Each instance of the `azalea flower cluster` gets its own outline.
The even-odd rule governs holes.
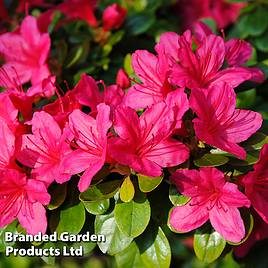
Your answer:
[[[108,86],[102,81],[95,81],[93,77],[83,74],[74,88],[63,95],[59,92],[55,77],[51,72],[48,64],[51,42],[48,32],[41,32],[36,18],[27,15],[17,31],[0,35],[0,52],[5,62],[0,70],[0,84],[4,91],[0,93],[1,104],[0,111],[0,227],[7,225],[17,218],[28,233],[46,232],[47,224],[45,207],[51,200],[47,189],[53,183],[61,184],[70,180],[74,175],[79,174],[78,188],[80,192],[86,191],[91,184],[93,177],[105,166],[122,174],[126,175],[138,173],[150,177],[162,176],[165,167],[171,174],[171,182],[176,185],[179,192],[191,199],[186,205],[174,207],[170,214],[169,224],[176,232],[186,232],[196,229],[209,220],[212,226],[227,240],[234,242],[240,242],[245,237],[245,227],[238,208],[252,206],[267,223],[267,167],[268,145],[264,146],[259,161],[252,171],[238,180],[233,180],[217,168],[183,169],[179,168],[191,166],[191,160],[197,150],[202,146],[208,149],[216,148],[242,159],[246,159],[246,151],[238,144],[246,140],[262,126],[262,118],[259,113],[248,110],[236,109],[236,97],[235,88],[245,81],[263,82],[264,76],[261,70],[244,66],[252,53],[252,48],[247,42],[235,39],[227,40],[214,34],[203,23],[196,24],[193,34],[189,29],[181,35],[171,32],[162,34],[155,48],[155,53],[139,50],[132,54],[132,65],[135,75],[130,79],[123,69],[118,72],[116,83]],[[39,105],[44,98],[50,100],[49,104]]]

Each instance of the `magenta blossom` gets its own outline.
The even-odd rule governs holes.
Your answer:
[[[13,167],[15,164],[15,159],[14,155],[15,151],[15,136],[8,126],[4,121],[0,119],[0,167],[0,171],[4,170],[7,168]]]
[[[268,166],[268,144],[265,144],[262,149],[260,155],[259,160],[254,166],[254,171],[249,172],[248,174],[243,177],[242,182],[245,188],[245,192],[247,196],[251,201],[253,207],[266,223],[268,223]]]
[[[45,233],[47,226],[46,211],[43,205],[48,205],[50,201],[50,197],[45,186],[42,182],[32,179],[27,179],[24,174],[12,169],[7,169],[1,173],[0,188],[0,226],[1,228],[11,223],[17,218],[22,226],[22,227],[26,229],[27,233],[33,234],[37,234],[39,232]]]
[[[31,81],[33,85],[40,83],[44,79],[48,77],[50,73],[48,68],[47,61],[50,49],[50,39],[48,33],[41,34],[38,29],[36,18],[28,15],[22,22],[19,32],[5,33],[0,36],[0,52],[3,56],[6,63],[2,67],[5,72],[0,72],[0,86],[7,88],[14,87],[14,79],[18,85]],[[5,73],[8,74],[9,80],[4,75]]]
[[[30,123],[32,126],[32,134],[27,134],[23,135],[22,146],[21,152],[19,153],[17,157],[20,162],[29,167],[33,168],[33,173],[37,179],[43,181],[47,184],[49,184],[54,180],[59,183],[67,181],[71,178],[71,174],[66,172],[66,171],[62,165],[62,161],[65,156],[71,153],[71,149],[66,140],[70,135],[66,129],[62,133],[62,131],[52,116],[42,110],[41,112],[34,113],[33,118]]]
[[[197,33],[197,38],[198,42],[196,50],[193,52],[193,38],[190,31],[188,29],[183,35],[179,36],[174,34],[171,40],[178,39],[177,63],[173,67],[170,77],[173,84],[177,86],[186,87],[191,89],[200,88],[207,88],[223,81],[227,83],[234,88],[243,82],[249,80],[256,82],[262,82],[264,79],[264,75],[260,69],[245,67],[240,65],[246,62],[251,55],[251,49],[247,43],[233,39],[226,43],[224,41],[222,37],[211,34],[200,36],[200,33]],[[160,43],[165,47],[170,47],[170,41],[163,37]],[[223,68],[225,58],[229,64],[229,67]]]
[[[106,160],[107,142],[107,133],[112,124],[110,120],[110,107],[102,103],[97,108],[98,111],[96,119],[90,116],[85,114],[81,110],[76,110],[71,113],[69,117],[69,125],[75,139],[73,146],[78,150],[74,150],[71,154],[67,156],[63,165],[66,173],[77,174],[84,171],[84,172],[80,179],[78,186],[80,192],[85,191],[89,186],[93,177],[103,166]]]
[[[18,111],[14,106],[8,95],[4,93],[0,93],[0,104],[1,102],[0,109],[0,120],[2,120],[7,124],[11,131],[15,131],[19,123],[17,118],[18,114]]]
[[[164,49],[160,44],[156,47],[158,54],[157,56],[145,50],[137,50],[132,56],[132,66],[137,76],[138,76],[142,83],[137,83],[132,86],[128,91],[124,100],[125,105],[135,109],[145,108],[153,104],[164,100],[168,94],[175,88],[169,83],[169,75],[171,70],[169,63],[169,58]]]
[[[175,166],[180,164],[189,158],[189,150],[185,145],[171,137],[171,135],[177,123],[178,118],[171,106],[170,106],[163,102],[159,102],[146,110],[139,118],[135,110],[128,107],[118,107],[115,112],[114,124],[114,128],[119,137],[111,138],[109,144],[109,152],[112,158],[119,163],[130,167],[135,171],[148,176],[160,176],[162,173],[162,167],[168,167]]]
[[[124,92],[120,86],[116,85],[107,86],[103,83],[104,88],[103,92],[101,92],[96,81],[90,76],[83,74],[80,80],[73,90],[75,95],[76,100],[82,105],[87,106],[91,108],[91,116],[95,116],[97,112],[97,107],[100,103],[104,103],[108,105],[113,109],[122,102],[124,96]]]
[[[197,228],[204,224],[208,220],[210,220],[211,224],[215,230],[223,236],[227,240],[233,242],[239,242],[245,237],[245,229],[243,221],[239,212],[238,208],[243,206],[250,207],[250,202],[244,194],[239,191],[237,185],[226,181],[223,173],[215,168],[201,168],[200,171],[194,170],[177,170],[172,176],[172,180],[175,184],[179,192],[186,196],[191,197],[190,201],[186,205],[174,207],[170,214],[169,225],[178,232],[188,232]]]
[[[227,83],[222,83],[209,88],[208,90],[198,89],[192,91],[190,99],[190,106],[197,115],[198,118],[193,119],[196,136],[202,141],[210,145],[235,155],[236,156],[241,159],[246,159],[246,151],[236,143],[239,143],[246,140],[260,128],[262,124],[262,117],[259,113],[247,110],[236,109],[236,96],[234,91]]]

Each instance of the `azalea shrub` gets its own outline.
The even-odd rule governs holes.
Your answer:
[[[105,242],[49,242],[33,243],[38,248],[83,247],[86,258],[77,261],[83,266],[88,259],[92,266],[128,268],[161,267],[251,267],[266,267],[268,262],[265,251],[259,250],[268,236],[268,174],[267,81],[268,7],[266,1],[155,1],[116,1],[74,0],[58,1],[0,1],[0,14],[2,18],[0,25],[0,102],[0,249],[3,253],[8,245],[18,248],[30,247],[31,243],[7,243],[4,238],[6,232],[25,234],[47,234],[67,232],[71,234],[103,234],[106,238]],[[64,266],[65,258],[41,257],[47,264]],[[1,258],[2,263],[12,263],[12,259]],[[42,265],[41,260],[35,258],[35,266]]]

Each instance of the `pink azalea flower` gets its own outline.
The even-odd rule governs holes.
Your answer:
[[[127,12],[127,9],[124,8],[119,5],[120,4],[114,3],[105,8],[102,17],[103,26],[104,30],[109,31],[115,29],[119,29],[125,20]]]
[[[249,44],[241,41],[241,47],[236,47],[239,45],[239,41],[233,39],[225,44],[223,38],[220,37],[213,34],[203,35],[201,40],[200,31],[197,36],[198,46],[194,53],[192,49],[192,35],[188,29],[184,34],[178,37],[179,47],[177,55],[178,63],[173,66],[170,77],[173,84],[182,87],[187,87],[191,89],[200,88],[207,88],[223,81],[227,83],[234,88],[243,82],[249,80],[260,83],[264,80],[264,74],[257,68],[252,68],[240,66],[240,64],[246,62],[251,54],[249,50]],[[225,58],[230,65],[230,66],[222,70]],[[169,46],[166,43],[165,46]]]
[[[125,106],[128,106],[134,109],[146,108],[155,103],[161,102],[166,99],[167,95],[175,89],[169,82],[170,66],[170,58],[168,54],[166,54],[171,46],[166,51],[166,47],[161,44],[156,45],[156,50],[158,54],[157,56],[145,50],[137,50],[132,56],[132,66],[137,76],[138,76],[142,83],[137,83],[130,88],[127,93],[125,97],[123,102]]]
[[[226,51],[225,58],[229,66],[238,66],[247,62],[250,58],[253,50],[251,44],[243,40],[239,39],[230,39],[229,41],[225,42],[225,47]]]
[[[9,129],[14,133],[19,123],[17,118],[18,114],[18,111],[14,106],[8,95],[4,93],[0,93],[0,104],[1,102],[0,109],[0,120],[2,120],[8,125]]]
[[[252,55],[253,49],[250,43],[240,39],[236,39],[234,38],[225,42],[225,59],[227,62],[229,66],[238,66],[244,64],[249,60]],[[197,22],[196,24],[195,22],[193,29],[195,34],[194,37],[197,44],[202,46],[202,42],[206,42],[205,41],[208,36],[214,34],[211,30],[205,23],[201,22]]]
[[[49,77],[44,79],[39,83],[30,87],[27,91],[26,94],[28,97],[39,97],[48,98],[52,97],[55,93],[56,87],[55,88],[56,77],[54,76],[49,76]]]
[[[47,63],[50,47],[50,39],[48,33],[41,34],[38,29],[36,18],[28,15],[22,22],[19,32],[7,33],[0,35],[0,52],[3,56],[6,62],[2,68],[6,71],[0,73],[0,86],[7,88],[14,87],[14,79],[19,86],[31,80],[33,85],[40,83],[43,79],[47,78],[50,74]],[[4,73],[8,74],[9,80],[4,75]]]
[[[262,126],[262,118],[261,114],[247,110],[235,109],[236,103],[236,96],[233,89],[227,83],[222,83],[209,88],[208,90],[198,89],[192,91],[190,99],[190,106],[199,117],[193,120],[196,136],[202,141],[210,145],[235,155],[236,156],[241,159],[246,159],[246,151],[236,143],[239,143],[246,140]]]
[[[83,74],[80,80],[74,89],[75,99],[82,105],[87,106],[91,108],[91,115],[95,116],[97,112],[97,107],[100,103],[104,103],[108,105],[113,109],[117,106],[122,102],[124,96],[124,92],[120,86],[116,85],[107,86],[103,83],[104,89],[103,93],[100,91],[97,83],[92,77],[85,74]]]
[[[26,229],[27,233],[33,234],[37,234],[39,232],[45,233],[47,226],[46,211],[43,205],[47,205],[50,201],[50,197],[45,186],[42,182],[32,179],[27,179],[25,174],[19,172],[11,169],[7,169],[1,173],[0,188],[0,226],[1,228],[11,223],[17,218],[19,221],[22,227]]]
[[[72,152],[64,161],[63,165],[66,173],[77,174],[84,171],[84,172],[80,179],[78,186],[80,192],[85,191],[89,186],[93,177],[103,166],[106,159],[107,133],[112,124],[110,120],[110,107],[104,104],[100,104],[97,108],[98,111],[96,119],[90,116],[85,114],[81,110],[76,110],[71,113],[69,117],[69,126],[74,136],[75,140],[73,144],[77,149]]]
[[[170,214],[169,225],[178,232],[188,232],[199,227],[209,220],[214,229],[219,233],[227,240],[233,242],[239,242],[245,237],[245,229],[243,221],[239,212],[238,208],[243,206],[250,207],[250,202],[244,194],[239,191],[237,185],[227,182],[223,173],[215,168],[201,168],[200,171],[194,170],[177,170],[172,176],[172,180],[175,184],[179,192],[186,196],[191,197],[190,201],[186,205],[174,207]]]
[[[68,122],[68,117],[75,109],[79,109],[82,107],[79,103],[76,98],[76,93],[74,90],[70,90],[66,92],[64,96],[59,96],[58,94],[58,99],[51,103],[44,106],[43,107],[42,109],[46,112],[53,116],[53,117],[62,129],[65,127],[67,120]]]
[[[109,153],[113,159],[119,163],[130,167],[137,172],[152,177],[162,175],[162,167],[169,167],[179,165],[189,158],[189,150],[184,144],[172,138],[171,135],[176,125],[178,118],[172,107],[163,102],[159,102],[146,110],[139,118],[136,112],[129,107],[119,107],[115,110],[114,121],[114,128],[119,137],[114,137],[109,140]]]
[[[248,174],[243,177],[242,182],[245,188],[245,192],[247,196],[251,201],[253,207],[266,223],[268,223],[268,195],[267,197],[268,189],[268,144],[265,144],[262,149],[260,153],[259,161],[254,165],[254,171],[249,172]]]
[[[227,27],[231,23],[235,22],[239,15],[241,8],[246,5],[243,3],[229,3],[225,0],[177,0],[177,6],[179,13],[182,17],[182,24],[184,29],[189,28],[199,19],[206,18],[213,18],[217,24],[218,28],[223,28]]]
[[[15,150],[15,136],[8,126],[4,121],[0,119],[0,142],[1,140],[0,147],[0,171],[4,170],[7,168],[14,167],[15,165],[15,156],[14,158]]]
[[[35,112],[30,123],[32,126],[32,134],[23,135],[21,152],[17,156],[18,160],[23,164],[29,167],[33,168],[33,173],[37,179],[45,182],[49,184],[54,180],[59,183],[67,182],[71,178],[71,174],[66,172],[62,164],[62,159],[72,151],[66,140],[70,136],[67,130],[62,131],[52,116],[43,111],[40,112]]]

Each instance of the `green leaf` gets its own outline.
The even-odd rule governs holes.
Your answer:
[[[140,192],[136,192],[134,199],[127,203],[124,203],[119,200],[117,202],[114,209],[115,219],[119,229],[126,235],[130,237],[134,238],[140,235],[146,228],[149,222],[150,218],[151,210],[149,202],[144,194]]]
[[[220,256],[224,249],[226,244],[226,243],[225,239],[217,232],[215,231],[211,233],[199,234],[201,233],[196,233],[194,236],[194,250],[197,257],[202,261],[208,263],[210,263],[214,261]]]
[[[48,28],[49,35],[50,34],[54,31],[54,29],[58,23],[62,16],[62,13],[58,11],[54,11],[53,14],[53,18]]]
[[[139,174],[138,175],[138,182],[140,190],[145,193],[153,191],[162,181],[163,179],[162,175],[161,177],[150,177]]]
[[[50,255],[48,256],[41,256],[41,258],[46,264],[50,265],[54,265],[55,263],[55,256]],[[48,243],[44,243],[41,248],[44,249],[54,248],[54,249],[56,248],[55,244],[51,242],[46,242]]]
[[[233,157],[230,157],[229,164],[236,167],[239,166],[247,166],[255,164],[258,160],[259,156],[259,151],[252,151],[248,152],[245,160],[238,159]]]
[[[175,186],[174,185],[170,185],[169,192],[169,198],[171,202],[174,206],[181,206],[187,204],[190,200],[192,198],[179,194]]]
[[[87,201],[83,202],[85,209],[90,213],[94,215],[98,215],[103,214],[109,209],[110,204],[110,200],[109,199],[105,199],[103,200],[91,201]]]
[[[118,268],[141,268],[146,267],[141,258],[139,250],[135,242],[132,242],[129,247],[117,254],[115,256],[116,263]]]
[[[75,47],[70,51],[70,53],[64,65],[66,68],[70,68],[71,67],[75,64],[79,62],[79,61],[82,57],[83,53],[83,46],[80,45]]]
[[[117,192],[120,186],[121,182],[121,180],[114,180],[112,181],[108,181],[94,185],[90,186],[86,192],[81,193],[79,197],[81,201],[91,201],[102,200],[107,199],[113,197],[116,192]]]
[[[201,158],[197,159],[194,160],[194,164],[199,167],[213,167],[220,166],[226,164],[229,160],[226,156],[218,154],[208,154],[210,153],[203,155]]]
[[[107,253],[111,255],[114,255],[120,252],[129,246],[133,239],[127,236],[121,232],[117,226],[114,216],[114,212],[110,212],[112,213],[101,215],[97,215],[95,221],[95,233],[105,235],[106,241],[104,242],[98,243],[98,245],[100,249],[103,253]]]
[[[245,14],[240,20],[238,24],[240,32],[244,34],[240,37],[243,38],[247,37],[247,35],[254,36],[260,36],[266,29],[268,25],[268,20],[267,11],[264,7],[258,6],[253,12]]]
[[[125,178],[121,186],[120,191],[120,199],[124,202],[130,202],[133,198],[135,194],[135,189],[131,180],[129,176]]]
[[[160,227],[155,226],[151,224],[143,234],[138,238],[136,242],[138,246],[140,251],[141,257],[145,265],[144,267],[151,268],[151,267],[166,268],[170,268],[171,256],[171,251],[169,243],[164,233]]]
[[[17,233],[16,227],[17,225],[17,221],[15,221],[5,227],[0,229],[0,252],[6,251],[5,250],[6,246],[12,246],[16,243],[14,242],[6,242],[5,239],[5,233],[8,232]]]
[[[237,95],[237,108],[241,108],[246,109],[251,107],[255,104],[256,98],[256,89],[251,89],[243,92],[239,92]]]
[[[124,59],[124,68],[126,72],[128,75],[132,75],[134,72],[132,66],[132,59],[131,54],[127,54]]]
[[[49,188],[49,192],[51,196],[51,200],[50,203],[47,208],[50,210],[53,210],[59,207],[64,201],[66,197],[67,191],[67,183],[63,183],[65,184],[57,184],[53,185]]]
[[[242,143],[241,144],[242,147],[248,151],[260,150],[263,146],[264,144],[268,143],[268,136],[260,132],[258,132],[253,135],[246,141]]]
[[[85,210],[83,205],[81,202],[77,204],[70,207],[68,207],[60,211],[60,215],[59,222],[57,227],[57,231],[60,235],[63,232],[68,232],[72,234],[78,234],[81,230],[85,222]]]
[[[83,252],[84,254],[88,254],[92,252],[96,246],[97,244],[93,242],[75,242],[77,243],[72,243],[74,244],[70,245],[76,249],[80,247],[81,246],[83,246]]]
[[[142,14],[137,14],[129,16],[126,22],[127,32],[132,35],[137,35],[141,34],[145,32],[154,24],[155,20],[154,14],[148,13],[140,13]]]
[[[257,49],[262,51],[263,52],[268,52],[268,41],[267,43],[268,37],[268,31],[266,30],[264,34],[254,39],[253,42]]]

